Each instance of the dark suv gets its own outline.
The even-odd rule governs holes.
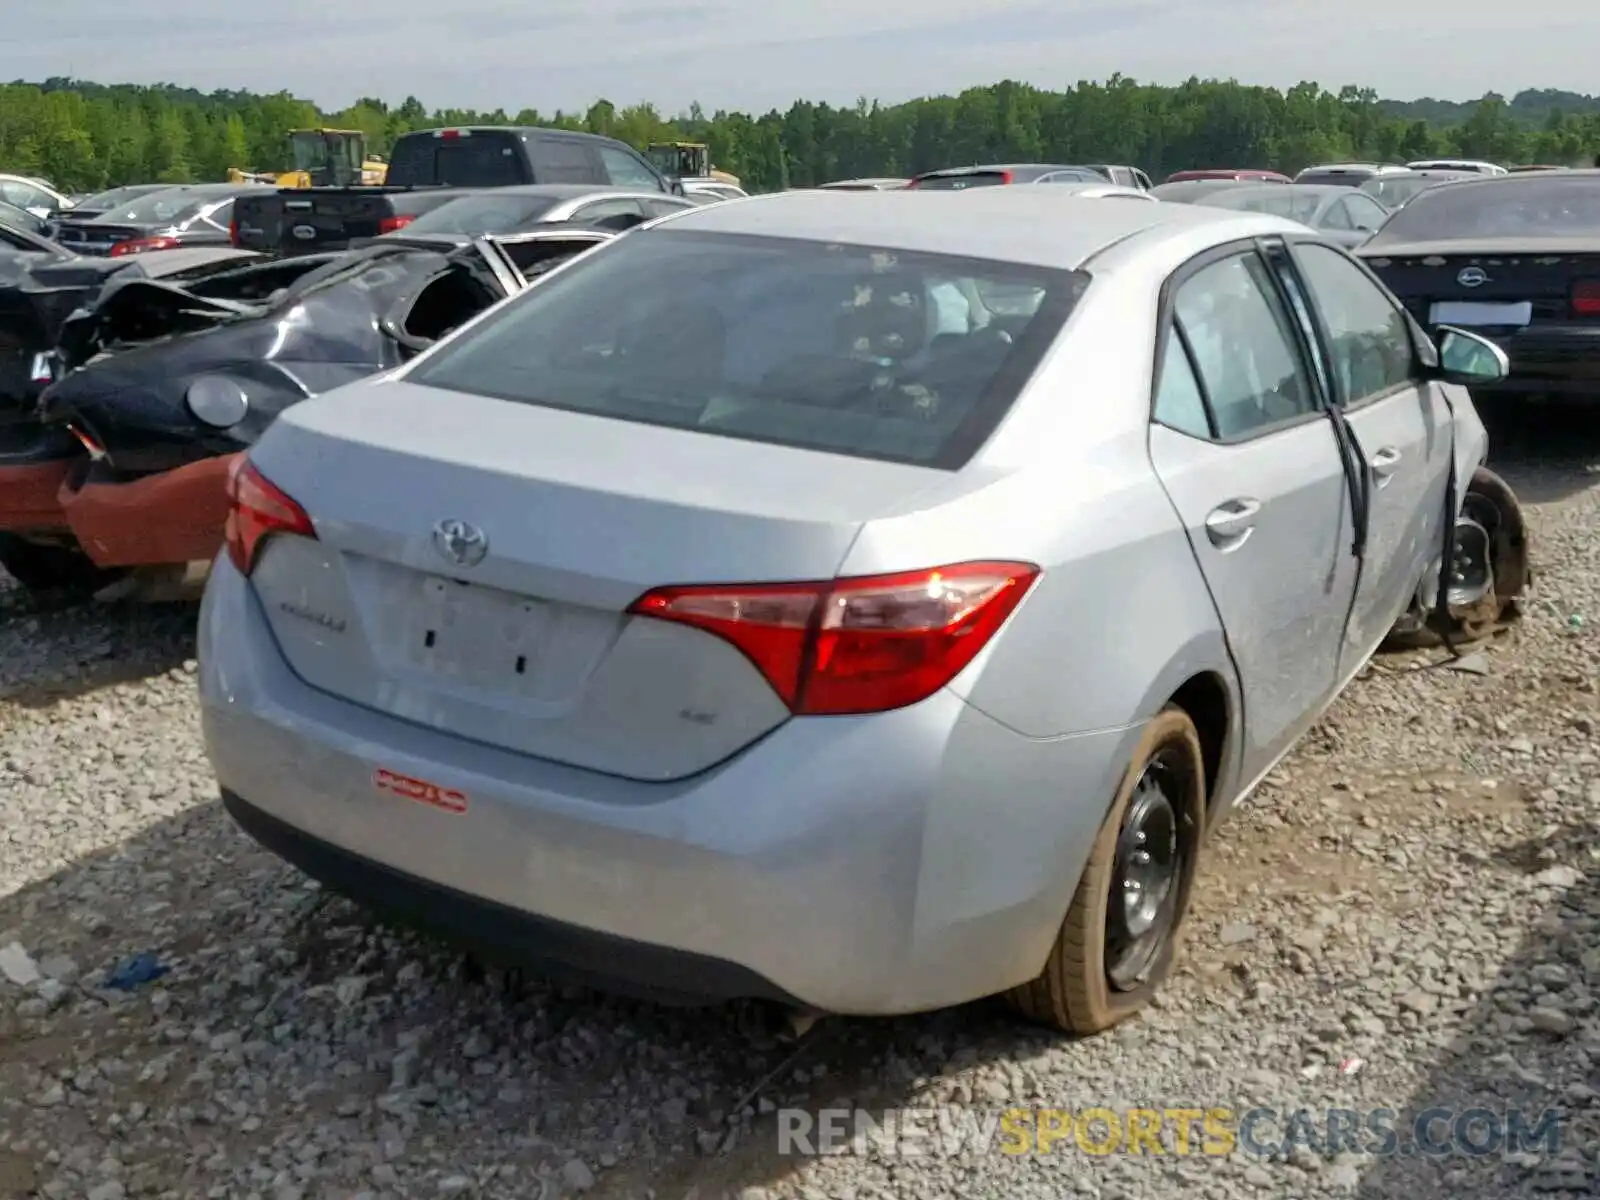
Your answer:
[[[533,184],[578,184],[650,192],[682,194],[682,183],[663,176],[643,155],[620,141],[595,135],[540,127],[477,126],[412,131],[397,139],[391,151],[385,186],[369,187],[285,189],[235,205],[233,242],[243,248],[287,255],[343,249],[355,238],[371,238],[405,227],[412,220],[469,190]]]

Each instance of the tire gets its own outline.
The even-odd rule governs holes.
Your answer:
[[[1521,617],[1520,601],[1533,579],[1526,522],[1514,492],[1501,477],[1486,467],[1478,468],[1469,481],[1462,510],[1484,525],[1491,537],[1490,559],[1494,575],[1493,591],[1471,611],[1453,614],[1445,620],[1436,612],[1429,612],[1421,628],[1402,633],[1391,632],[1386,638],[1382,649],[1396,651],[1434,648],[1445,644],[1466,645],[1490,639],[1515,623]]]
[[[41,594],[63,594],[86,598],[113,581],[120,573],[96,566],[88,556],[75,547],[34,543],[13,534],[0,534],[0,566],[30,592]]]
[[[1186,712],[1170,705],[1150,721],[1142,732],[1120,786],[1101,827],[1052,950],[1039,977],[1009,992],[1005,999],[1028,1019],[1080,1036],[1100,1033],[1141,1011],[1168,976],[1175,961],[1204,838],[1206,795],[1204,760],[1196,727]],[[1171,913],[1166,932],[1133,983],[1114,987],[1107,957],[1111,892],[1118,876],[1118,846],[1136,794],[1145,797],[1141,784],[1153,770],[1164,776],[1179,857],[1167,898]]]

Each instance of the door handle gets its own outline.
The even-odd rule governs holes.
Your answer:
[[[1241,544],[1247,535],[1253,530],[1261,505],[1259,501],[1251,498],[1236,498],[1225,502],[1212,510],[1205,520],[1206,532],[1212,543],[1220,547],[1231,549]]]
[[[1383,447],[1376,451],[1368,462],[1381,487],[1398,470],[1402,459],[1401,452],[1392,447]]]

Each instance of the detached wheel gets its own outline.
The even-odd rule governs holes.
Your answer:
[[[1487,570],[1492,586],[1477,604],[1454,611],[1446,618],[1431,608],[1420,628],[1402,632],[1391,632],[1384,641],[1385,650],[1428,649],[1445,643],[1466,644],[1483,641],[1501,632],[1521,618],[1520,601],[1533,579],[1527,525],[1515,493],[1501,477],[1487,468],[1479,467],[1469,480],[1459,518],[1476,523],[1486,536]],[[1474,563],[1480,571],[1486,564]]]
[[[118,572],[98,567],[80,550],[75,547],[34,543],[13,534],[0,534],[0,567],[31,592],[88,597],[117,578]]]
[[[1117,794],[1104,821],[1055,944],[1040,977],[1008,994],[1007,1000],[1028,1018],[1080,1036],[1098,1033],[1141,1011],[1172,970],[1197,868],[1205,817],[1205,779],[1201,746],[1193,721],[1180,709],[1169,707],[1152,719],[1143,731]]]

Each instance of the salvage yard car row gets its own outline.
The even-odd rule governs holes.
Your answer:
[[[0,505],[10,547],[92,563],[94,588],[131,563],[95,558],[115,539],[173,538],[137,561],[181,565],[219,546],[201,606],[200,684],[206,744],[229,811],[253,837],[336,889],[454,936],[493,939],[549,971],[689,999],[755,995],[822,1012],[905,1013],[1003,992],[1029,1017],[1091,1033],[1139,1011],[1168,974],[1205,841],[1385,641],[1481,638],[1514,619],[1532,567],[1517,498],[1491,471],[1472,392],[1518,387],[1526,346],[1559,335],[1575,355],[1592,316],[1577,233],[1600,189],[1595,173],[1483,178],[1419,191],[1363,251],[1381,274],[1440,258],[1462,287],[1498,285],[1508,259],[1538,263],[1475,309],[1419,286],[1401,301],[1331,233],[1254,207],[1163,202],[1095,174],[1057,186],[832,187],[685,208],[629,229],[428,230],[425,216],[366,245],[262,259],[238,250],[161,250],[120,269],[69,258],[25,272],[19,289],[54,319],[47,371],[11,409]],[[1437,205],[1484,244],[1387,243],[1391,226],[1427,229]],[[54,525],[17,525],[25,501]]]

